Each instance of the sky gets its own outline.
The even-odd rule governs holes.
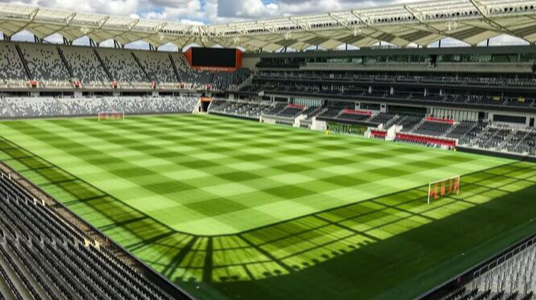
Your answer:
[[[0,0],[0,3],[22,4],[68,10],[115,15],[123,15],[137,18],[173,21],[189,24],[208,24],[223,23],[244,20],[279,17],[320,12],[336,11],[404,3],[421,2],[425,0],[298,0]],[[33,40],[32,35],[26,31],[14,37],[14,40]],[[147,48],[146,43],[138,42],[128,46],[132,48]],[[61,36],[56,35],[46,39],[51,42],[61,42]],[[75,42],[75,44],[88,44],[87,38]],[[103,46],[113,46],[113,41],[107,41]],[[505,37],[496,40],[497,43],[505,43]]]

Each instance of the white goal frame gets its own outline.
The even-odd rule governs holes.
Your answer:
[[[430,182],[428,186],[428,195],[427,204],[431,203],[433,193],[434,185],[442,183],[452,182],[453,179],[455,183],[455,190],[450,191],[441,195],[438,196],[441,197],[448,194],[449,195],[454,193],[455,192],[458,196],[460,192],[461,182],[461,178],[460,174],[455,176],[432,182]]]
[[[107,111],[100,111],[102,112],[98,112],[98,121],[104,120],[107,119],[102,117],[106,115],[113,116],[114,116],[113,118],[109,118],[109,119],[114,120],[125,120],[125,115],[124,111],[119,112]],[[120,119],[119,117],[120,115]]]

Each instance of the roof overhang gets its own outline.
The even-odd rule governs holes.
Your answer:
[[[241,47],[251,51],[262,49],[269,52],[286,47],[299,50],[314,46],[332,49],[344,44],[360,47],[367,47],[381,41],[404,47],[410,44],[425,46],[445,38],[453,38],[472,45],[493,37],[505,34],[522,39],[529,43],[536,43],[536,2],[527,0],[449,0],[387,6],[289,17],[211,25],[193,25],[155,20],[138,19],[121,16],[113,16],[9,4],[0,4],[0,31],[10,36],[26,29],[41,39],[57,33],[71,41],[86,36],[98,43],[112,39],[124,44],[140,41],[144,41],[156,47],[169,43],[182,47],[195,43],[206,47],[218,44],[227,47]]]

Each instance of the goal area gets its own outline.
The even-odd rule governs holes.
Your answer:
[[[437,200],[443,197],[454,194],[458,195],[460,191],[460,182],[461,178],[460,175],[436,181],[429,183],[428,196],[427,204],[430,204],[432,200]]]
[[[125,115],[124,112],[99,112],[98,115],[98,119],[100,123],[100,121],[109,120],[123,120],[125,119]]]

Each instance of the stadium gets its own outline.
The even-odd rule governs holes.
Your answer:
[[[0,299],[215,299],[448,300],[536,300],[536,2],[525,0],[435,0],[411,3],[383,4],[351,9],[204,24],[92,13],[56,8],[0,3],[0,199]],[[145,43],[148,49],[134,49],[128,45]],[[31,35],[31,40],[18,40],[20,34]],[[61,36],[60,41],[50,42],[50,36]]]

